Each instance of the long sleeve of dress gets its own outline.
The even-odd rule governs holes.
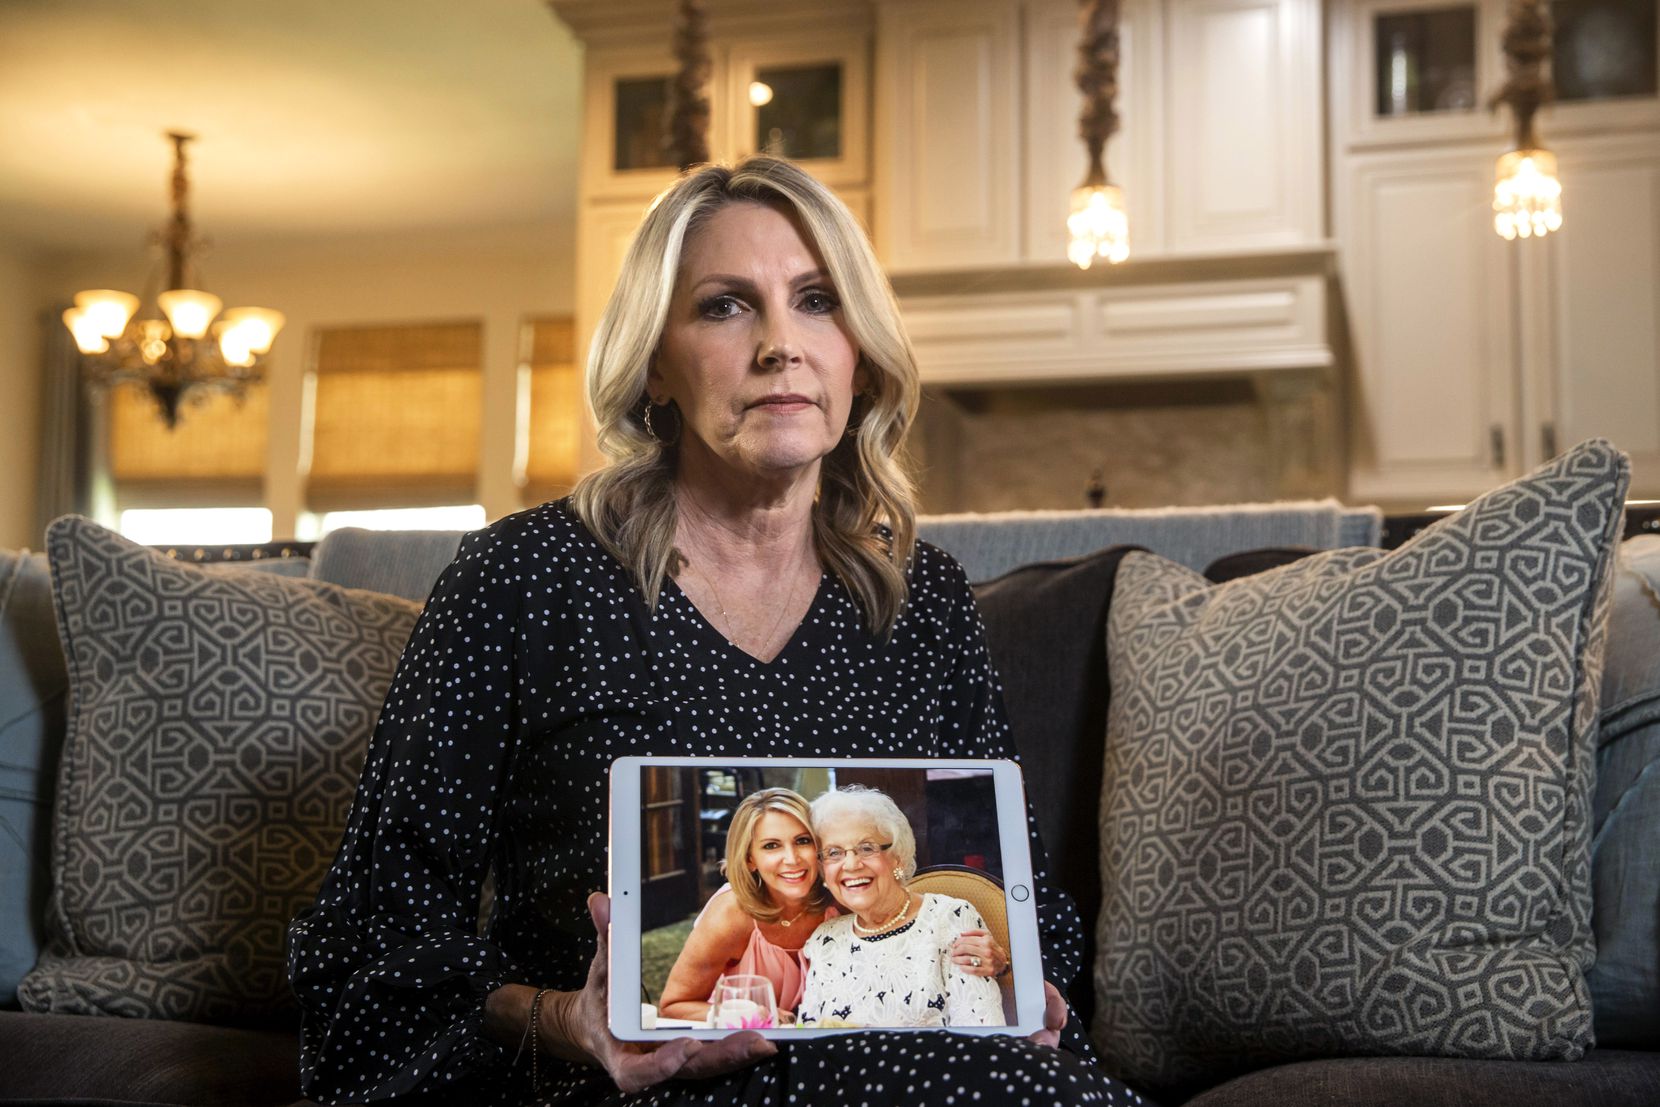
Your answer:
[[[303,1009],[301,1073],[303,1090],[312,1099],[361,1103],[444,1087],[501,1063],[502,1050],[482,1033],[484,999],[493,989],[517,977],[503,951],[478,935],[481,885],[489,868],[494,830],[515,750],[515,593],[508,573],[493,563],[489,534],[468,534],[456,559],[439,579],[401,658],[373,736],[340,851],[313,905],[289,926],[289,977]]]

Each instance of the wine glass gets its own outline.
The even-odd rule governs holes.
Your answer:
[[[754,974],[732,974],[719,977],[711,998],[710,1025],[718,1029],[767,1029],[777,1026],[777,1014],[775,998],[771,981],[765,976]]]

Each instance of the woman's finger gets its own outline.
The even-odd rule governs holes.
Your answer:
[[[700,1041],[695,1043],[699,1048],[690,1054],[675,1075],[690,1078],[707,1078],[745,1067],[778,1053],[776,1044],[753,1031],[744,1031],[713,1041]]]
[[[1044,1029],[1031,1035],[1029,1039],[1038,1044],[1055,1048],[1059,1046],[1059,1035],[1066,1025],[1068,1010],[1065,999],[1052,983],[1044,981],[1045,997]]]
[[[677,1038],[658,1046],[621,1042],[610,1034],[608,1022],[608,959],[610,903],[604,892],[591,894],[587,903],[597,936],[596,954],[590,969],[586,1000],[589,1025],[586,1029],[595,1046],[589,1050],[604,1065],[621,1091],[631,1094],[675,1077],[706,1078],[744,1067],[778,1052],[775,1044],[750,1030],[712,1041]]]

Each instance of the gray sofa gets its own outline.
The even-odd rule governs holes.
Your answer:
[[[1117,545],[1143,546],[1200,570],[1236,574],[1296,556],[1301,550],[1378,544],[1382,520],[1376,511],[1323,504],[1165,512],[1030,513],[924,519],[921,534],[962,560],[972,580],[991,581],[980,593],[994,655],[1004,676],[1015,735],[1055,870],[1090,921],[1101,894],[1093,846],[1105,704],[1101,625],[1112,589],[1112,560],[1084,555]],[[27,1013],[0,1009],[0,1103],[283,1104],[299,1100],[293,1030]],[[62,733],[64,676],[43,560],[0,561],[0,774],[0,814],[6,833],[0,875],[29,874],[29,894],[0,908],[0,999],[38,947],[49,860],[48,821],[55,745]],[[1364,1102],[1372,1104],[1634,1104],[1660,1102],[1660,1052],[1596,1050],[1584,1062],[1560,1064],[1408,1058],[1359,1058],[1300,1062],[1242,1076],[1189,1100],[1196,1106]],[[265,567],[283,573],[422,600],[460,538],[451,533],[339,531],[326,537],[309,556]],[[1092,1003],[1087,970],[1071,991],[1076,1006],[1086,1014]],[[1280,551],[1242,562],[1227,556],[1266,548]],[[1056,698],[1060,686],[1084,689],[1081,695]],[[1035,578],[1010,571],[1036,563]]]

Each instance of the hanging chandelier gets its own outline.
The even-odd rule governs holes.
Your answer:
[[[1105,147],[1120,121],[1114,109],[1119,55],[1119,0],[1081,0],[1079,62],[1075,80],[1084,98],[1079,131],[1090,160],[1084,181],[1073,191],[1067,224],[1069,233],[1068,258],[1082,269],[1088,269],[1098,257],[1116,265],[1129,256],[1128,217],[1123,191],[1110,183],[1105,166]]]
[[[264,358],[286,318],[277,310],[247,306],[221,311],[222,300],[199,288],[191,258],[202,242],[194,238],[189,215],[185,147],[195,136],[169,131],[176,157],[171,183],[172,220],[154,235],[154,243],[166,254],[166,287],[153,297],[148,289],[141,304],[148,310],[140,316],[141,298],[122,291],[103,289],[82,291],[62,317],[80,349],[84,373],[97,386],[131,382],[148,387],[169,429],[177,425],[180,403],[188,397],[197,402],[216,390],[242,400],[248,387],[264,378]]]
[[[1545,64],[1551,52],[1552,34],[1550,16],[1543,0],[1512,0],[1502,41],[1508,72],[1507,82],[1489,104],[1493,108],[1509,103],[1515,119],[1515,146],[1497,161],[1493,203],[1495,231],[1507,240],[1542,236],[1562,226],[1561,188],[1555,155],[1543,147],[1533,126],[1538,108],[1554,99],[1554,86]]]

